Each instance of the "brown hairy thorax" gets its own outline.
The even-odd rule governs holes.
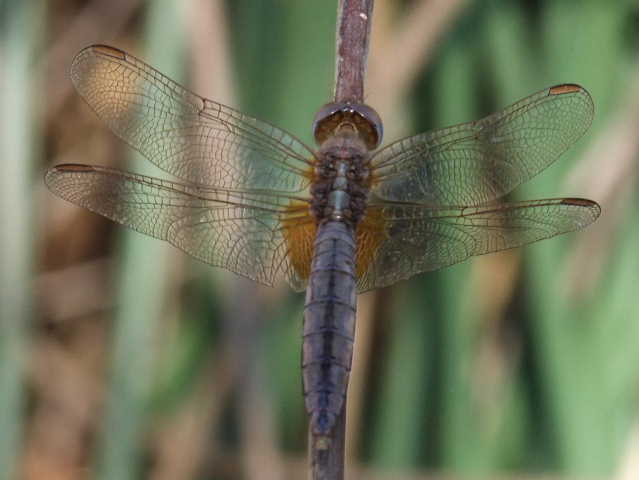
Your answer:
[[[313,184],[311,188],[311,212],[318,224],[329,219],[336,219],[350,223],[354,228],[363,217],[371,184],[370,165],[370,153],[381,143],[383,128],[378,114],[369,106],[362,104],[353,104],[346,102],[335,102],[324,105],[318,112],[314,120],[313,129],[315,138],[320,147],[317,155],[318,161],[315,167]]]
[[[370,154],[364,142],[353,126],[345,122],[335,130],[335,135],[328,137],[322,144],[318,152],[318,162],[315,169],[315,181],[311,187],[311,211],[318,223],[330,218],[334,211],[335,207],[330,200],[330,192],[336,190],[343,190],[348,196],[349,200],[348,205],[343,211],[343,219],[355,226],[363,216],[370,187]],[[341,178],[339,164],[345,164],[345,176]]]

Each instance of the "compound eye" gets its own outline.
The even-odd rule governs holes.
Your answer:
[[[380,118],[376,111],[368,105],[362,104],[356,104],[345,102],[334,102],[323,105],[316,115],[313,122],[313,132],[316,142],[319,144],[323,143],[337,128],[343,122],[348,122],[352,124],[356,127],[359,134],[369,150],[377,148],[381,142],[383,134],[383,126]]]
[[[317,143],[320,144],[333,132],[339,123],[338,116],[348,108],[348,104],[339,102],[331,102],[322,106],[316,114],[313,121],[313,134]]]
[[[379,115],[373,108],[365,104],[352,104],[353,112],[359,116],[362,120],[361,127],[358,127],[364,138],[365,141],[371,150],[378,147],[381,144],[383,136],[383,124]]]

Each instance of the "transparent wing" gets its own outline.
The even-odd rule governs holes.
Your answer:
[[[389,145],[374,155],[372,162],[376,183],[373,192],[381,198],[394,201],[427,203],[434,206],[457,205],[480,205],[498,199],[543,170],[581,137],[590,126],[594,111],[592,99],[586,90],[577,85],[565,84],[545,89],[483,119],[409,137]]]
[[[267,123],[245,115],[233,109],[190,92],[140,60],[119,49],[98,45],[85,48],[75,56],[70,71],[71,79],[80,94],[112,131],[164,171],[193,183],[213,185],[220,188],[268,188],[291,192],[301,190],[308,185],[313,153],[293,136]]]
[[[304,216],[309,208],[291,207],[292,201],[304,206],[304,201],[283,195],[246,191],[236,191],[187,185],[101,167],[71,164],[52,167],[46,174],[45,181],[50,190],[62,198],[150,236],[165,240],[201,261],[226,269],[264,284],[272,285],[278,273],[285,275],[295,290],[303,288],[303,281],[297,275],[289,260],[289,245],[281,227],[285,223],[289,229],[307,225],[310,220]]]
[[[361,268],[358,285],[359,292],[386,286],[420,273],[445,267],[462,261],[472,256],[494,252],[527,244],[586,227],[600,215],[600,206],[591,200],[564,198],[475,207],[457,208],[430,208],[422,206],[396,205],[372,207],[368,215],[374,225],[379,225],[377,246],[374,253],[367,256],[358,251],[358,256],[372,259],[366,266]],[[362,223],[365,229],[369,220],[365,218]],[[363,241],[358,246],[367,244]]]

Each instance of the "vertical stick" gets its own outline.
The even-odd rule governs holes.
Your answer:
[[[373,0],[340,0],[338,8],[336,39],[336,67],[335,102],[341,102],[348,101],[362,104],[364,95],[364,80],[368,53]]]
[[[344,408],[329,436],[325,437],[321,436],[316,436],[309,430],[309,479],[314,480],[343,480],[344,476],[345,431],[346,417],[346,402],[344,402]]]
[[[0,230],[0,424],[0,478],[19,478],[19,465],[24,462],[23,431],[27,408],[25,382],[27,376],[30,341],[29,336],[34,314],[33,297],[34,260],[38,234],[34,213],[37,209],[34,198],[35,171],[42,162],[42,126],[39,121],[38,91],[44,87],[43,71],[36,65],[45,45],[42,27],[45,23],[47,7],[44,2],[5,2],[2,6],[1,33],[0,96],[0,152],[2,160],[0,166],[0,221],[3,226]]]
[[[363,103],[364,93],[364,81],[368,51],[373,0],[339,0],[337,19],[336,44],[336,63],[335,102],[342,102]],[[309,479],[314,480],[342,480],[344,475],[345,432],[346,418],[346,399],[344,399],[343,408],[335,426],[328,436],[315,436],[309,427]]]

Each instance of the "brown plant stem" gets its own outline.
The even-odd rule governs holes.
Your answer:
[[[345,102],[362,103],[364,96],[364,80],[368,54],[373,0],[340,0],[338,7],[336,38],[336,67],[335,102]]]

